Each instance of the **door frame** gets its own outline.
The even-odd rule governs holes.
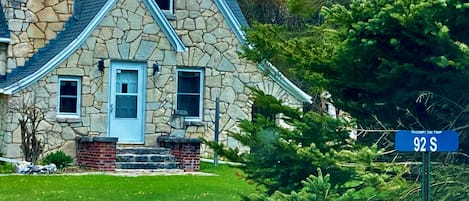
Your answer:
[[[141,119],[139,125],[141,131],[138,136],[142,141],[129,142],[117,141],[118,144],[145,144],[145,132],[146,114],[145,116],[146,97],[147,63],[146,61],[114,60],[110,60],[109,74],[109,78],[108,105],[108,125],[107,123],[108,136],[111,136],[111,122],[115,117],[115,112],[112,107],[113,96],[115,101],[115,97],[116,80],[114,75],[113,77],[114,72],[118,69],[123,70],[138,70],[138,84],[142,86],[139,89],[139,95],[137,98],[137,111],[140,110],[140,114],[137,113],[138,117],[137,118]]]

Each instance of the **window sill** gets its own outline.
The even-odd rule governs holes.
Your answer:
[[[80,116],[70,115],[57,115],[56,117],[56,121],[62,123],[77,123],[81,122],[81,120]]]
[[[205,122],[199,121],[186,121],[183,123],[187,126],[205,126],[206,124]]]
[[[168,20],[175,20],[176,18],[176,17],[173,13],[167,12],[163,12],[163,13]]]

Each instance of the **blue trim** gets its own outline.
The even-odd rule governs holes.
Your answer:
[[[11,39],[9,38],[0,38],[0,43],[7,43],[7,44],[11,42]]]
[[[258,67],[263,71],[268,73],[269,77],[276,81],[277,85],[278,84],[287,91],[295,97],[303,102],[310,103],[312,103],[312,97],[299,88],[289,80],[277,69],[269,62],[266,61],[262,63],[258,63]]]
[[[72,117],[79,118],[80,116],[81,111],[82,87],[82,82],[81,77],[77,76],[71,76],[68,75],[64,76],[58,76],[57,88],[56,107],[57,117],[67,118],[68,117]],[[62,95],[60,92],[61,92],[60,88],[62,80],[63,81],[73,81],[77,82],[77,95],[76,110],[74,113],[60,112],[60,99]]]
[[[96,15],[79,35],[67,46],[44,65],[34,72],[20,80],[0,90],[0,93],[8,94],[12,94],[17,92],[27,87],[40,79],[47,74],[53,70],[72,54],[84,43],[91,33],[98,25],[102,21],[106,14],[110,11],[117,1],[118,0],[108,0]],[[71,16],[71,18],[76,18],[76,16]]]
[[[185,52],[187,48],[178,36],[174,29],[169,22],[157,4],[156,1],[152,0],[144,0],[145,5],[147,6],[149,11],[164,33],[168,38],[168,39],[171,44],[175,49],[178,52]]]
[[[312,97],[307,94],[295,85],[290,81],[277,69],[269,62],[265,61],[257,64],[259,68],[263,71],[268,73],[269,77],[270,77],[278,84],[284,89],[300,101],[308,103],[312,103]],[[244,44],[246,40],[245,33],[242,29],[242,25],[225,0],[214,0],[216,4],[228,23],[234,33],[240,42]]]
[[[222,0],[215,0],[215,2],[217,6],[223,15],[236,36],[241,43],[244,43],[246,40],[244,31],[242,31],[242,27],[240,23],[230,8],[226,1]]]

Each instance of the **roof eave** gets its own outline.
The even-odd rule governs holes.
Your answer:
[[[289,80],[269,62],[265,60],[265,62],[257,64],[260,69],[267,72],[272,79],[284,89],[294,96],[294,97],[303,102],[308,103],[312,103],[312,97],[299,88]],[[214,0],[219,9],[227,20],[229,25],[242,45],[246,40],[245,33],[242,29],[242,27],[240,23],[231,10],[225,0]]]
[[[108,1],[93,19],[87,26],[72,43],[65,48],[48,62],[44,65],[38,70],[30,75],[2,89],[0,89],[0,93],[7,94],[13,94],[29,86],[36,81],[40,79],[48,73],[54,69],[62,62],[70,56],[77,48],[81,46],[91,33],[95,29],[105,16],[111,9],[117,0],[108,0]]]
[[[263,71],[267,72],[269,76],[273,79],[283,88],[291,94],[296,98],[302,102],[307,103],[312,103],[312,97],[299,88],[294,84],[287,78],[276,68],[275,68],[270,62],[266,61],[262,63],[258,63],[258,65]]]
[[[187,49],[183,42],[182,41],[179,37],[176,32],[167,19],[157,4],[156,1],[152,0],[144,0],[144,2],[148,8],[149,11],[162,30],[168,39],[170,43],[174,48],[177,52],[185,52]]]
[[[227,20],[228,24],[231,28],[239,41],[243,44],[246,40],[245,33],[242,29],[242,27],[238,20],[234,14],[231,10],[225,0],[215,0],[215,2],[217,6]]]

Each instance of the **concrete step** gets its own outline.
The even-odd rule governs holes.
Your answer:
[[[178,163],[176,162],[117,162],[117,169],[177,169],[178,167]]]
[[[173,155],[167,154],[117,154],[117,162],[175,162],[175,158]]]
[[[170,154],[170,150],[168,148],[158,147],[118,147],[117,150],[117,154],[153,154],[168,155]]]

